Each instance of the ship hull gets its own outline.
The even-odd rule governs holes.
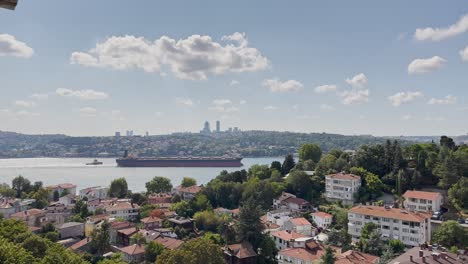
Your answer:
[[[116,161],[119,167],[240,167],[244,165],[241,162],[242,159],[225,159],[215,160],[217,159],[209,160],[203,160],[199,159],[195,160],[187,159],[188,160],[180,159],[165,160],[159,159],[124,159],[117,159]]]

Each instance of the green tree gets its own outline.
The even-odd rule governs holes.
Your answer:
[[[271,172],[270,168],[266,165],[260,165],[256,164],[254,165],[253,165],[249,168],[248,175],[250,178],[255,177],[262,180],[262,179],[266,179],[270,178],[271,174]]]
[[[459,178],[457,167],[456,159],[455,159],[453,154],[449,153],[447,157],[440,163],[436,166],[433,172],[434,174],[440,178],[439,185],[441,187],[447,190],[453,185],[458,182]]]
[[[217,232],[220,227],[224,222],[222,218],[215,214],[211,211],[201,211],[203,212],[199,212],[195,213],[194,218],[197,228],[201,230],[213,232]]]
[[[145,184],[148,193],[158,193],[167,192],[171,191],[173,186],[172,185],[170,179],[163,177],[156,176],[150,181]]]
[[[109,258],[107,258],[99,261],[97,264],[129,264],[123,260],[123,256],[122,253],[115,253]]]
[[[464,210],[468,210],[468,178],[466,177],[462,177],[459,181],[450,188],[448,194],[451,202],[457,210],[461,211]]]
[[[374,230],[369,234],[368,238],[363,240],[361,236],[361,242],[363,245],[363,252],[378,256],[382,254],[385,248],[379,230]]]
[[[181,186],[184,187],[190,187],[192,186],[197,185],[197,181],[193,178],[188,177],[184,177],[181,183]]]
[[[201,238],[197,238],[189,241],[183,244],[179,249],[169,250],[164,251],[156,260],[156,264],[177,264],[181,263],[194,264],[215,264],[224,263],[223,255],[220,247],[209,239]]]
[[[393,253],[400,253],[404,251],[405,247],[404,243],[401,241],[397,239],[390,239],[388,242],[388,244],[391,249]]]
[[[299,152],[299,160],[302,161],[312,160],[313,161],[316,163],[319,162],[322,155],[322,151],[320,147],[318,145],[314,144],[303,144],[300,149]]]
[[[250,200],[245,201],[243,205],[240,209],[239,222],[238,230],[239,234],[240,241],[246,241],[250,242],[256,249],[259,245],[261,240],[262,234],[264,227],[260,219],[261,215],[262,215],[260,206],[257,205],[253,199],[248,199]]]
[[[437,230],[435,230],[433,238],[436,242],[446,247],[456,246],[459,248],[463,248],[468,246],[468,231],[464,228],[458,223],[455,221],[451,220],[442,223]]]
[[[321,260],[323,264],[334,264],[336,259],[334,255],[333,249],[330,247],[326,247],[325,252],[326,253],[321,256]]]
[[[16,192],[16,196],[17,198],[21,198],[23,193],[28,193],[31,189],[31,184],[29,180],[20,175],[19,176],[14,178],[12,181],[12,190],[13,188]]]
[[[369,222],[365,224],[361,230],[361,238],[366,239],[368,239],[370,235],[373,231],[377,230],[378,226],[372,222]]]
[[[109,191],[109,195],[110,197],[125,198],[127,195],[128,190],[128,186],[127,182],[125,178],[121,177],[121,178],[114,179],[111,183]]]
[[[101,229],[95,229],[91,235],[92,239],[91,244],[92,251],[96,252],[97,254],[101,255],[105,253],[110,249],[110,245],[109,241],[110,237],[110,226],[109,222],[105,221],[101,224]]]
[[[31,253],[18,244],[11,242],[4,238],[0,237],[0,263],[9,264],[26,264],[37,263],[38,261]]]
[[[276,264],[278,263],[276,257],[278,253],[278,250],[274,241],[268,234],[263,234],[260,240],[260,241],[257,259],[257,264]]]
[[[371,173],[367,173],[365,177],[365,187],[369,193],[375,197],[378,197],[382,195],[382,190],[384,186],[384,185],[377,175]]]
[[[296,163],[295,163],[293,155],[289,154],[285,157],[285,158],[283,162],[281,171],[283,175],[284,175],[288,174],[291,170],[292,169],[295,167]]]
[[[280,172],[282,171],[282,167],[281,162],[277,161],[273,161],[270,166],[271,171],[272,170],[276,170]]]
[[[48,199],[49,199],[50,190],[44,188],[40,188],[39,190],[29,195],[33,199],[35,199],[34,206],[36,208],[41,209],[46,207],[49,203]]]
[[[55,190],[53,193],[53,201],[59,201],[60,195],[58,191],[59,190]]]
[[[440,141],[440,146],[443,147],[447,148],[451,150],[454,150],[456,147],[455,143],[452,138],[448,137],[444,135],[445,136],[441,136]]]
[[[31,253],[34,257],[39,258],[43,258],[47,253],[48,246],[45,239],[44,241],[44,239],[37,236],[32,236],[28,238],[22,243],[22,247]]]
[[[132,236],[130,240],[130,244],[135,244],[142,245],[146,244],[146,239],[142,233],[138,232]]]
[[[328,155],[323,156],[317,164],[316,169],[316,174],[320,176],[324,176],[324,175],[336,172],[335,164],[337,160],[338,159],[334,156],[330,154],[326,154]]]
[[[146,245],[145,250],[145,260],[150,263],[154,263],[157,259],[158,256],[162,254],[164,250],[164,246],[162,244],[152,241],[151,241]]]
[[[184,201],[181,201],[171,206],[171,210],[175,211],[177,214],[177,215],[185,217],[192,217],[194,213],[194,211],[193,209],[188,202]]]
[[[9,184],[3,183],[1,184],[0,185],[0,195],[6,197],[15,197],[16,193],[16,191],[9,187],[11,186],[7,185]]]

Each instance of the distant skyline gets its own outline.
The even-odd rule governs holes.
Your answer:
[[[206,120],[214,127],[216,120],[221,120],[221,130],[236,126],[244,130],[267,130],[347,134],[370,134],[378,136],[417,135],[466,135],[468,130],[468,7],[465,1],[395,1],[383,3],[372,1],[349,2],[337,1],[245,1],[227,2],[213,1],[141,1],[131,5],[122,1],[52,1],[20,1],[15,11],[0,9],[0,130],[32,134],[64,134],[76,136],[114,135],[116,131],[134,130],[138,134],[166,134],[174,132],[199,132]]]

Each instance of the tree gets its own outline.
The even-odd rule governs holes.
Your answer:
[[[130,240],[130,244],[136,244],[141,245],[146,244],[146,239],[142,233],[138,232],[132,236]]]
[[[60,195],[58,191],[59,190],[55,190],[53,193],[53,201],[59,201]]]
[[[456,246],[459,248],[465,248],[468,244],[468,231],[458,223],[455,221],[451,220],[442,223],[437,229],[434,233],[433,239],[438,243],[446,247]]]
[[[211,211],[201,211],[203,212],[199,212],[195,213],[194,218],[196,225],[197,229],[213,232],[217,232],[220,227],[223,223],[224,222],[222,218],[215,214]]]
[[[332,229],[328,234],[328,239],[327,241],[330,245],[348,249],[350,246],[352,241],[351,234],[350,236],[345,228],[341,228],[340,230]]]
[[[181,201],[171,206],[171,210],[175,211],[177,214],[177,215],[185,217],[192,217],[194,213],[194,211],[193,209],[188,202],[184,201]]]
[[[31,184],[29,180],[20,175],[19,176],[14,178],[12,181],[12,190],[13,188],[16,192],[16,196],[17,198],[21,198],[23,193],[27,193],[29,192],[31,188]]]
[[[185,243],[178,249],[168,250],[164,251],[156,260],[156,264],[177,264],[181,263],[194,264],[215,264],[224,263],[223,255],[220,247],[209,239],[203,238],[197,238],[189,241]]]
[[[145,260],[150,263],[154,263],[157,259],[158,256],[162,254],[164,250],[164,246],[162,244],[152,241],[151,241],[146,245],[145,250]]]
[[[110,237],[110,224],[109,224],[106,219],[101,225],[101,229],[95,229],[92,234],[92,238],[91,245],[92,251],[96,252],[97,254],[101,255],[105,253],[110,249],[110,245],[109,241]]]
[[[369,222],[365,224],[361,230],[361,238],[366,239],[368,239],[370,235],[373,231],[377,230],[378,226],[372,222]]]
[[[45,207],[49,204],[49,198],[50,190],[44,188],[40,188],[39,190],[29,195],[33,199],[35,199],[34,206],[36,208],[41,209]]]
[[[7,239],[0,237],[0,263],[11,264],[24,264],[37,263],[38,260],[28,251],[21,246],[20,244],[16,244],[7,240]]]
[[[277,253],[278,255],[278,250],[274,241],[268,234],[263,234],[260,240],[259,248],[258,253],[257,260],[257,264],[276,264],[278,263],[276,259]]]
[[[313,184],[310,176],[305,173],[306,172],[300,171],[294,171],[289,174],[289,175],[286,180],[287,186],[288,191],[289,191],[295,194],[299,197],[302,198],[306,198],[309,192],[313,187]]]
[[[23,241],[22,246],[24,248],[31,253],[34,257],[38,258],[42,258],[46,255],[48,247],[46,240],[37,236],[32,236]]]
[[[271,174],[271,172],[270,168],[266,165],[260,165],[256,164],[251,166],[248,172],[248,175],[250,178],[255,177],[261,180],[270,178]]]
[[[316,163],[319,162],[322,154],[322,150],[321,149],[318,145],[314,144],[303,144],[300,149],[299,152],[299,160],[302,161],[312,160],[313,161]]]
[[[453,154],[449,153],[442,162],[437,165],[434,170],[433,173],[440,178],[439,185],[443,188],[447,190],[459,180],[459,178],[456,161]]]
[[[447,148],[451,150],[454,150],[456,147],[455,143],[452,138],[448,137],[444,135],[445,136],[441,136],[440,141],[440,146],[443,147]]]
[[[99,261],[97,264],[128,264],[127,262],[123,260],[123,256],[122,253],[115,253],[109,258],[107,258]]]
[[[191,187],[192,186],[197,185],[197,181],[193,178],[188,177],[184,177],[181,183],[181,186],[185,188],[187,187]],[[172,186],[171,187],[172,189]]]
[[[246,241],[250,242],[256,249],[259,245],[261,240],[262,234],[264,227],[260,219],[261,215],[261,210],[259,206],[255,202],[253,199],[248,199],[250,200],[245,201],[243,205],[240,209],[239,220],[239,225],[238,229],[239,233],[239,237],[241,241]]]
[[[146,183],[147,192],[150,193],[158,193],[167,192],[171,191],[173,186],[172,186],[171,182],[168,178],[156,176],[150,181]]]
[[[121,178],[114,179],[111,183],[109,191],[109,195],[110,197],[125,198],[127,195],[128,190],[128,186],[127,182],[125,178],[121,177]]]
[[[326,253],[321,256],[321,260],[323,264],[334,264],[336,259],[334,255],[333,249],[330,247],[326,247],[325,252]]]
[[[285,175],[289,173],[291,169],[292,169],[296,166],[293,155],[289,154],[285,157],[285,158],[283,162],[281,171],[283,175]]]
[[[131,196],[131,198],[132,202],[137,204],[140,205],[146,202],[147,201],[147,197],[141,193],[133,193]]]
[[[277,161],[273,161],[270,166],[271,171],[272,170],[276,170],[280,172],[282,171],[282,167],[281,162]]]
[[[448,194],[450,201],[458,211],[467,210],[468,208],[468,178],[466,177],[462,177],[459,181],[450,188]]]
[[[363,252],[378,256],[382,254],[384,250],[384,244],[382,240],[380,231],[378,230],[374,230],[369,234],[368,238],[363,240],[361,235],[361,242],[363,245]]]
[[[83,220],[90,215],[89,210],[88,212],[87,204],[81,200],[77,200],[73,209],[73,212],[77,215]]]
[[[330,154],[326,154],[328,155],[323,156],[319,162],[317,163],[316,170],[316,174],[321,176],[331,173],[336,172],[335,164],[337,160],[338,159],[334,156]]]
[[[3,183],[1,184],[0,185],[0,195],[6,197],[11,197],[9,198],[15,197],[16,193],[16,191],[9,187],[11,186],[7,185],[9,184]]]
[[[390,239],[388,242],[388,244],[393,253],[400,253],[404,251],[405,247],[404,243],[401,241],[397,239]]]
[[[383,190],[384,185],[377,175],[376,175],[372,173],[367,173],[365,177],[365,182],[366,186],[365,187],[369,193],[375,197],[379,197],[382,193],[382,188]]]

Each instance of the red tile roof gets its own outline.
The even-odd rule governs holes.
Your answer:
[[[429,200],[435,200],[442,196],[441,195],[441,194],[437,192],[433,192],[417,191],[413,191],[407,190],[403,196],[403,197],[408,198],[424,199]]]
[[[243,243],[228,245],[224,250],[225,254],[230,254],[228,255],[234,256],[238,259],[243,259],[250,258],[258,256],[257,255],[253,248],[251,244],[247,242],[241,242]]]
[[[323,212],[316,212],[309,214],[320,218],[330,218],[334,217],[330,214]]]
[[[149,223],[161,222],[163,220],[157,217],[151,216],[150,216],[142,219],[141,218],[141,222],[146,224]]]
[[[336,264],[370,264],[377,263],[380,257],[372,255],[352,250],[349,250],[337,256],[335,263]]]
[[[111,222],[111,228],[115,230],[118,230],[131,227],[135,225],[134,224],[127,221],[117,221],[115,222]]]
[[[306,236],[303,235],[295,232],[289,232],[285,230],[280,230],[282,231],[278,231],[271,233],[271,236],[277,237],[283,240],[289,241],[294,239],[306,237]]]
[[[89,238],[85,238],[81,240],[70,246],[70,249],[75,250],[77,250],[86,245],[92,241],[92,239],[88,237]]]
[[[186,187],[179,186],[175,188],[179,191],[180,192],[195,194],[201,191],[203,187],[195,185],[194,186]]]
[[[361,178],[362,177],[353,174],[337,173],[333,174],[327,175],[325,176],[336,179],[355,180],[357,180]]]
[[[289,197],[282,201],[288,203],[293,203],[299,205],[303,205],[308,204],[310,203],[305,200],[300,198],[293,197]]]
[[[36,209],[34,208],[24,211],[15,213],[11,215],[11,218],[21,219],[25,219],[28,216],[32,216],[36,215],[45,214],[45,211],[40,209]]]
[[[131,228],[122,229],[117,231],[117,232],[122,234],[126,236],[129,236],[134,234],[139,231],[138,230],[136,227],[129,227]]]
[[[154,241],[161,244],[167,249],[176,249],[185,242],[181,241],[183,240],[180,240],[168,237],[159,237],[153,240]]]
[[[305,262],[309,262],[317,260],[319,260],[324,253],[324,250],[320,249],[321,250],[314,251],[308,250],[304,248],[287,248],[282,250],[278,252],[278,254],[301,260]]]
[[[145,246],[143,245],[134,244],[123,248],[119,248],[121,249],[119,250],[128,255],[137,255],[144,254],[145,252]]]
[[[54,189],[59,188],[65,189],[76,188],[76,185],[69,183],[65,183],[61,184],[48,186],[46,188]]]
[[[355,206],[348,211],[351,213],[355,213],[363,215],[367,215],[379,217],[389,218],[402,220],[416,222],[421,222],[431,217],[431,215],[429,214],[418,212],[412,212],[400,209],[394,208],[388,208],[377,206]]]
[[[298,218],[295,218],[288,220],[292,223],[297,226],[311,225],[311,223],[306,219],[302,217]]]

